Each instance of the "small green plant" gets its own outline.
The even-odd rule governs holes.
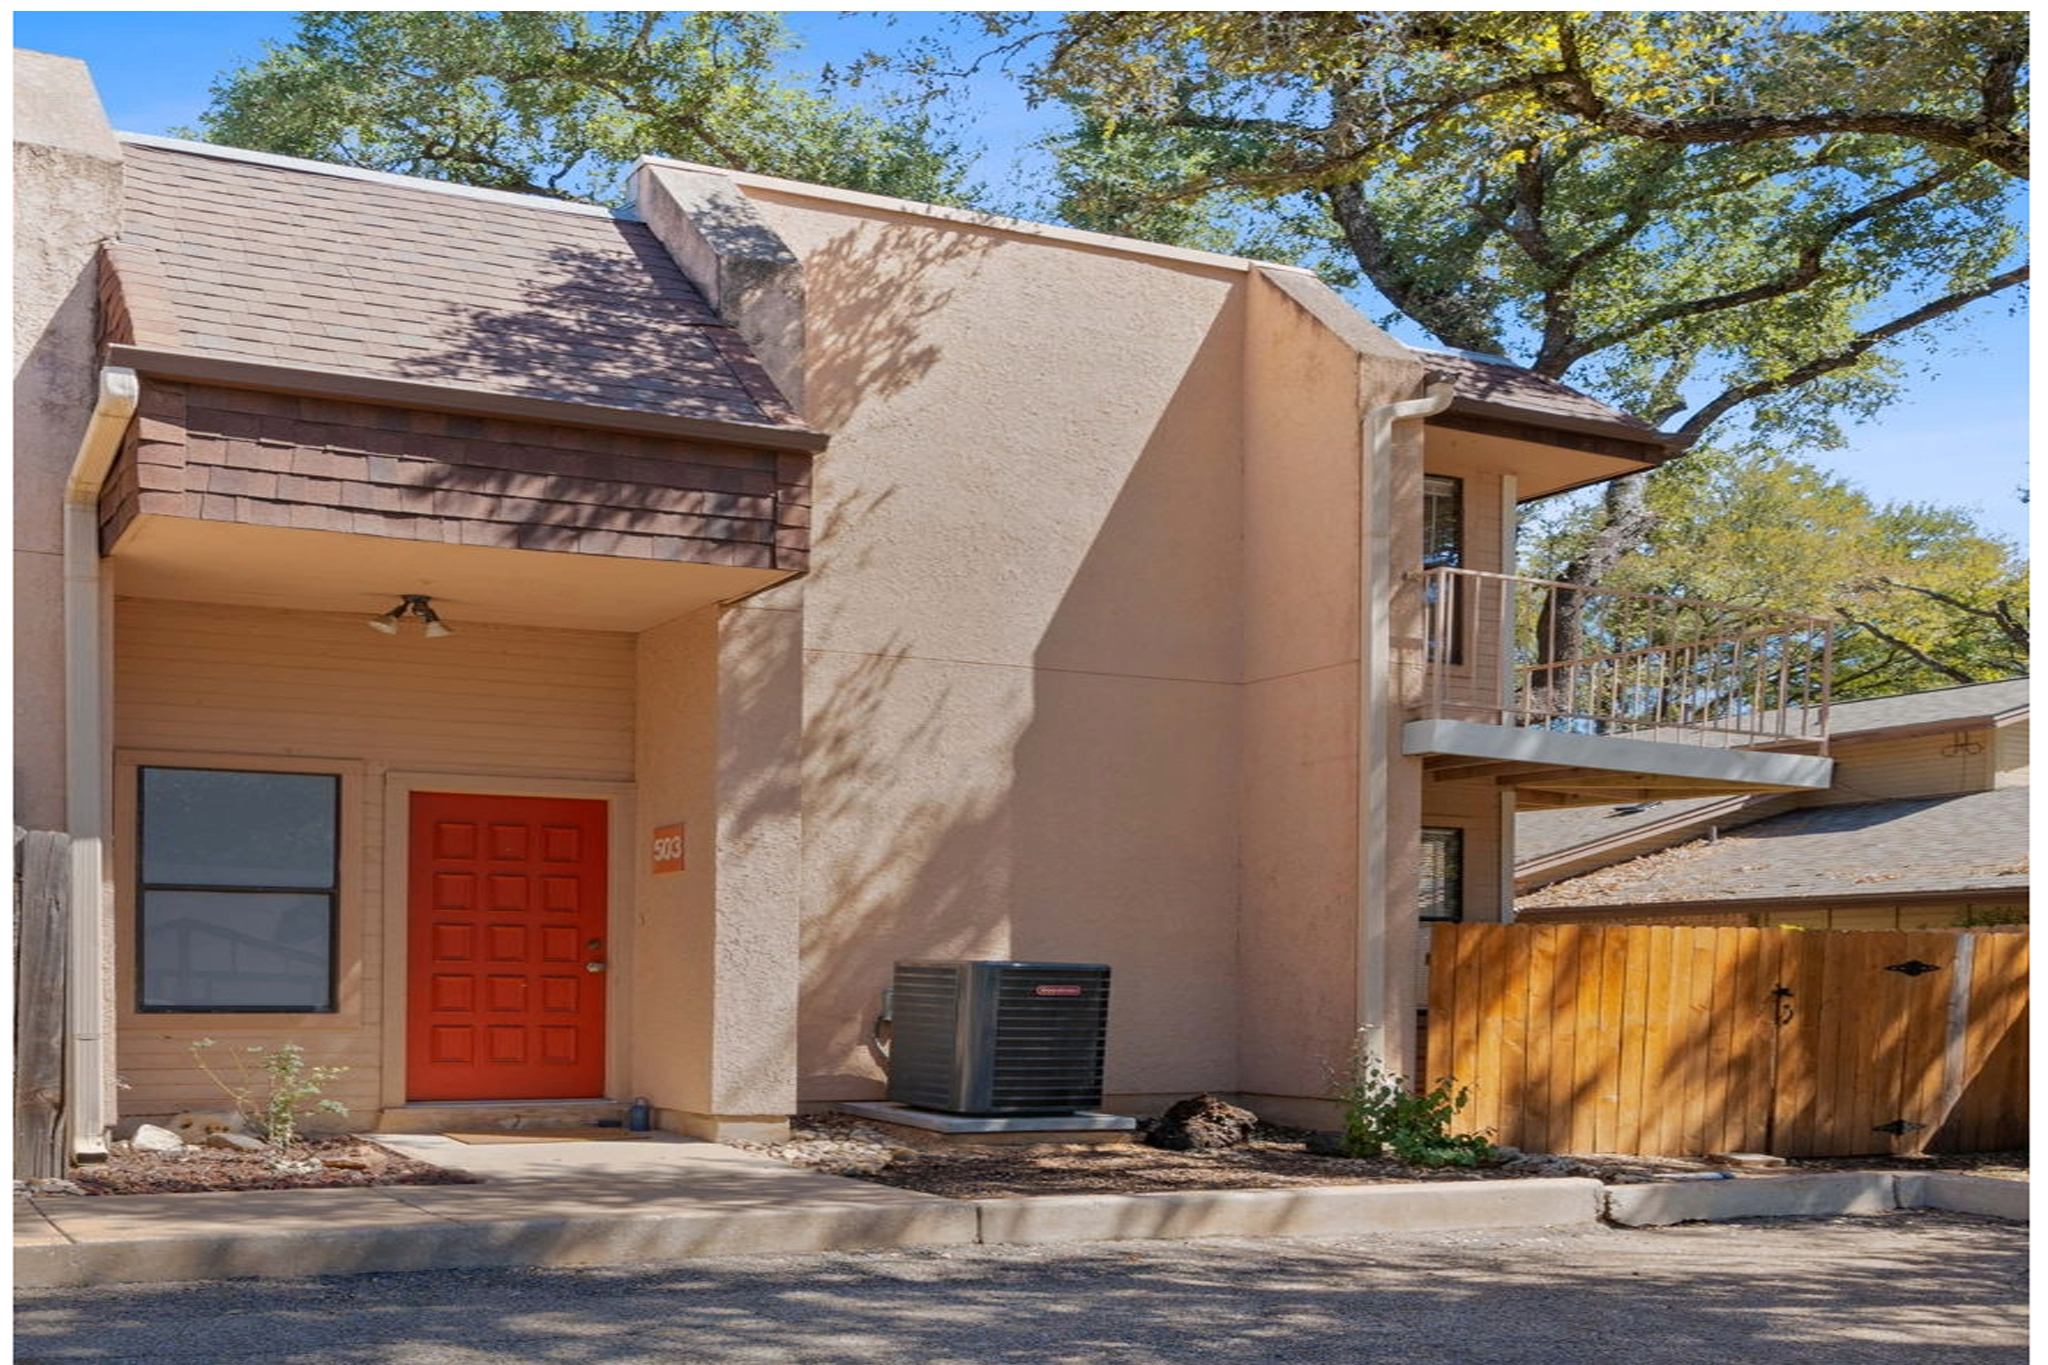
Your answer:
[[[227,1077],[208,1060],[207,1051],[217,1046],[213,1038],[194,1040],[189,1049],[199,1069],[228,1095],[245,1120],[272,1147],[272,1164],[282,1171],[307,1168],[309,1160],[294,1153],[301,1143],[301,1124],[317,1113],[348,1114],[346,1106],[322,1096],[326,1086],[347,1072],[348,1068],[311,1065],[306,1060],[304,1050],[298,1043],[287,1043],[271,1048],[256,1044],[229,1052],[233,1075]]]
[[[1347,1156],[1363,1158],[1391,1157],[1415,1167],[1476,1166],[1495,1156],[1493,1144],[1484,1135],[1452,1133],[1449,1127],[1470,1099],[1469,1089],[1446,1076],[1424,1091],[1411,1091],[1402,1076],[1387,1071],[1373,1060],[1359,1055],[1337,1086],[1335,1097],[1344,1112],[1344,1145]]]

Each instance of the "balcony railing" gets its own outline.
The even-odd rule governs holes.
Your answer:
[[[1584,588],[1564,583],[1459,569],[1433,569],[1422,572],[1425,625],[1421,715],[1593,735],[1614,735],[1732,747],[1790,741],[1825,746],[1833,631],[1829,620],[1731,604]]]

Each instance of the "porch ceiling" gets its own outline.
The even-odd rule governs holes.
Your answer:
[[[1826,789],[1831,781],[1833,760],[1815,755],[1700,746],[1613,736],[1597,736],[1446,720],[1419,720],[1403,727],[1403,753],[1425,758],[1425,771],[1432,782],[1481,781],[1516,790],[1518,803],[1527,808],[1674,799],[1745,792]]]
[[[746,595],[795,576],[787,571],[439,543],[169,517],[139,517],[109,553],[121,595],[291,610],[384,612],[404,593],[425,594],[457,629],[464,621],[638,633],[712,603]]]

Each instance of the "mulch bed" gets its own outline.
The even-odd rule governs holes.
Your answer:
[[[274,1170],[269,1155],[193,1146],[177,1151],[161,1153],[116,1149],[105,1162],[73,1167],[67,1178],[86,1195],[192,1193],[232,1191],[442,1185],[480,1183],[476,1177],[406,1157],[369,1141],[352,1137],[311,1138],[304,1145],[304,1155],[323,1161],[319,1171],[294,1175]]]
[[[1303,1131],[1261,1124],[1250,1142],[1226,1149],[1188,1152],[1163,1150],[1142,1143],[967,1146],[892,1126],[886,1131],[840,1114],[798,1118],[789,1144],[744,1145],[795,1164],[903,1189],[965,1199],[1058,1194],[1132,1193],[1521,1179],[1562,1176],[1592,1177],[1607,1183],[1639,1183],[1683,1173],[1724,1169],[1696,1159],[1630,1156],[1531,1156],[1473,1168],[1416,1168],[1399,1162],[1319,1155],[1305,1149]],[[1793,1170],[1868,1169],[1956,1170],[2026,1179],[2025,1152],[1934,1157],[1922,1162],[1879,1157],[1789,1163]]]
[[[886,1133],[842,1115],[798,1119],[791,1143],[739,1145],[809,1168],[914,1191],[965,1199],[1058,1194],[1131,1193],[1513,1179],[1565,1175],[1588,1176],[1612,1183],[1641,1182],[1680,1172],[1714,1169],[1702,1161],[1628,1156],[1534,1157],[1470,1169],[1420,1169],[1397,1162],[1325,1156],[1305,1150],[1301,1131],[1264,1126],[1242,1146],[1213,1151],[1173,1152],[1139,1143],[1090,1145],[960,1146],[894,1128]],[[266,1155],[196,1147],[168,1153],[133,1152],[122,1145],[103,1163],[73,1168],[68,1177],[80,1193],[94,1195],[149,1194],[480,1183],[473,1175],[425,1163],[354,1136],[309,1139],[306,1153],[323,1161],[320,1171],[303,1174],[279,1173]],[[2026,1152],[1938,1155],[1924,1161],[1877,1157],[1796,1161],[1791,1167],[1804,1170],[1944,1170],[2026,1180]]]

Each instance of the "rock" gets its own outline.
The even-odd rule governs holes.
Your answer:
[[[209,1136],[216,1133],[243,1133],[246,1128],[245,1120],[238,1111],[188,1111],[173,1116],[168,1123],[169,1129],[187,1143],[194,1144],[202,1143]]]
[[[131,1140],[132,1149],[139,1152],[172,1152],[182,1150],[187,1144],[176,1133],[155,1125],[146,1123],[139,1126]]]
[[[85,1190],[80,1185],[67,1179],[57,1178],[35,1178],[35,1179],[15,1181],[15,1192],[22,1193],[48,1195],[85,1195]]]
[[[370,1163],[363,1159],[344,1157],[329,1157],[321,1159],[321,1166],[331,1169],[366,1171],[370,1169]]]
[[[200,1144],[207,1147],[247,1152],[261,1152],[267,1150],[267,1144],[251,1135],[230,1131],[216,1131],[206,1134]]]
[[[1145,1141],[1152,1146],[1174,1151],[1213,1150],[1239,1146],[1249,1139],[1258,1122],[1256,1114],[1205,1093],[1178,1102],[1166,1110],[1146,1134]]]

